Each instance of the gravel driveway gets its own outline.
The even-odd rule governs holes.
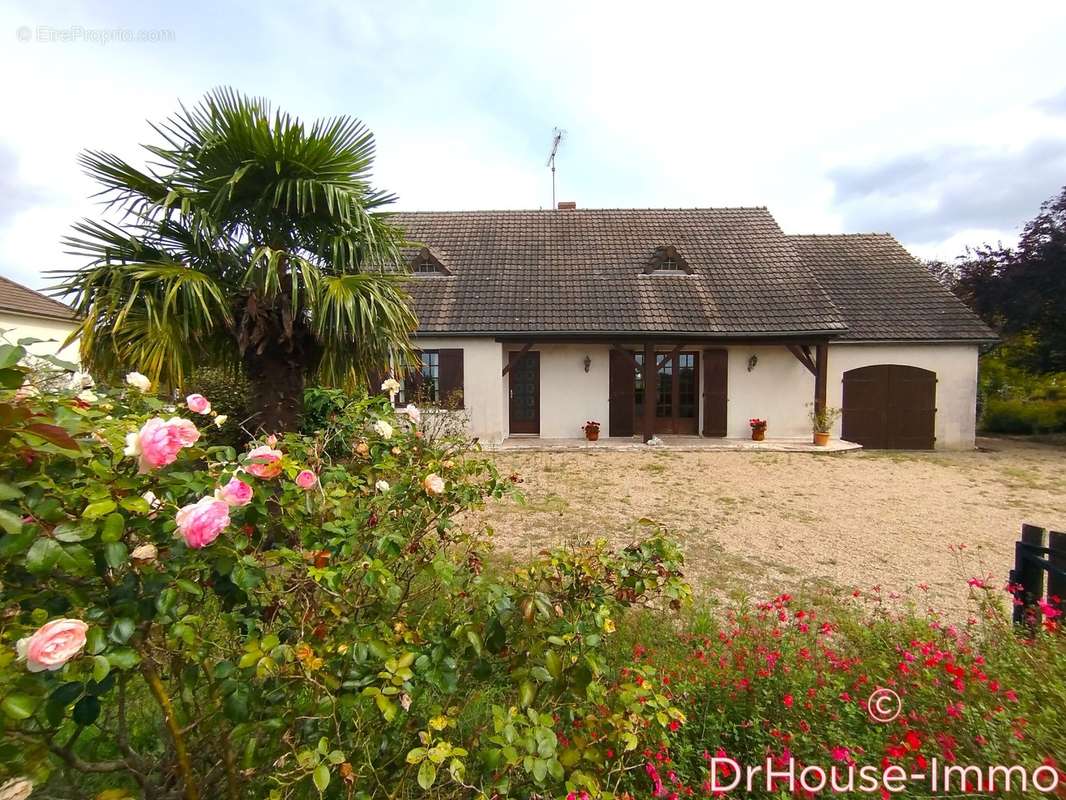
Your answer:
[[[898,593],[955,616],[966,606],[967,578],[992,574],[997,586],[1005,582],[1022,521],[1066,531],[1066,448],[988,438],[978,452],[948,453],[859,452],[835,455],[714,452],[502,452],[492,455],[502,472],[522,475],[526,505],[510,500],[492,504],[481,516],[496,529],[497,549],[521,559],[548,545],[603,537],[622,545],[641,535],[636,520],[647,516],[669,527],[686,552],[688,576],[699,593],[723,594],[793,591],[807,582],[825,582],[842,587]],[[962,554],[953,551],[952,546],[966,545]]]

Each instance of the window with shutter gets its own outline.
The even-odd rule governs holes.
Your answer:
[[[463,349],[454,349],[424,350],[418,351],[420,364],[406,371],[402,383],[402,389],[395,399],[398,406],[410,403],[427,406],[438,406],[448,408],[463,408]]]

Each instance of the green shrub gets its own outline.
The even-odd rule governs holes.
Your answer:
[[[344,419],[356,439],[349,458],[333,459],[320,436],[262,440],[247,454],[211,442],[212,416],[170,407],[149,393],[99,388],[81,394],[0,395],[0,781],[23,775],[44,786],[41,796],[111,796],[267,798],[407,797],[415,794],[553,796],[584,790],[598,794],[641,763],[641,754],[684,716],[669,700],[608,668],[610,644],[625,609],[657,602],[679,605],[687,596],[678,550],[653,529],[648,540],[616,553],[599,544],[543,553],[532,563],[499,576],[483,571],[492,533],[465,520],[462,513],[513,489],[487,461],[423,437],[412,416],[398,417],[385,397],[365,397],[344,406]],[[596,739],[558,738],[559,725],[595,727]],[[606,750],[619,754],[605,767]]]
[[[983,431],[994,433],[1019,434],[1040,434],[1053,432],[1066,431],[1066,401],[1049,399],[1045,400],[989,399],[985,405],[981,420],[981,427]]]

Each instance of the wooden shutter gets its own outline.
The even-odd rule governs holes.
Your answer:
[[[465,405],[463,396],[464,392],[464,366],[463,351],[460,347],[453,349],[439,349],[438,354],[438,370],[439,404],[445,407],[463,408]]]
[[[728,373],[728,351],[724,349],[709,349],[704,351],[704,410],[703,435],[709,437],[725,437],[727,433],[728,389],[727,379]]]
[[[422,351],[416,349],[414,362],[404,367],[404,399],[408,403],[422,404],[422,397],[423,377],[421,359]]]

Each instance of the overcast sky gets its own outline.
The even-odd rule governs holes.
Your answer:
[[[953,258],[967,245],[1015,240],[1020,225],[1066,183],[1066,2],[772,3],[472,2],[183,2],[6,2],[0,12],[0,98],[0,272],[37,288],[48,284],[45,269],[75,265],[58,242],[76,218],[101,215],[75,159],[81,149],[102,149],[140,162],[139,143],[154,141],[150,126],[219,84],[262,96],[302,118],[349,113],[366,121],[378,137],[377,183],[399,195],[398,209],[542,208],[551,205],[550,173],[545,166],[553,125],[568,131],[558,161],[558,197],[588,207],[767,206],[787,233],[889,231],[919,256]],[[98,41],[111,28],[164,41]],[[80,40],[56,41],[67,32]]]

